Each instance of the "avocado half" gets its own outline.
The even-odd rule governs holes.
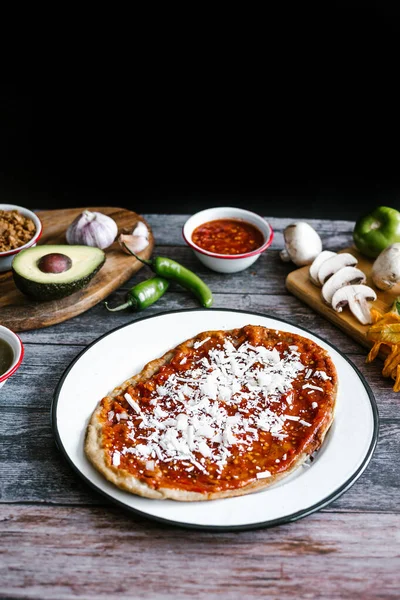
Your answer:
[[[63,298],[85,287],[104,264],[106,257],[105,253],[98,248],[86,246],[54,245],[32,247],[20,252],[14,259],[12,265],[12,272],[15,284],[21,292],[37,300],[51,300]],[[59,273],[42,272],[37,265],[43,256],[53,253],[62,254],[70,258],[72,265],[66,271]]]

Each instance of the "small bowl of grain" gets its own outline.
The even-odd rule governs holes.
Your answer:
[[[0,272],[10,270],[13,258],[17,254],[22,250],[35,246],[42,233],[42,223],[35,213],[23,207],[10,204],[0,204]]]

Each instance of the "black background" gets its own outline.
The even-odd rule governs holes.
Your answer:
[[[89,205],[119,205],[141,212],[172,212],[191,213],[210,206],[225,205],[243,206],[269,216],[353,218],[381,203],[400,209],[399,103],[399,16],[396,10],[349,3],[331,3],[323,8],[293,11],[289,3],[278,16],[265,8],[260,13],[217,16],[213,13],[181,14],[169,24],[161,14],[149,21],[136,21],[128,36],[117,28],[88,42],[85,52],[73,53],[70,39],[67,56],[49,58],[54,48],[48,45],[46,61],[29,60],[29,53],[25,55],[23,72],[18,69],[1,85],[0,202],[10,202],[36,208],[55,208]]]

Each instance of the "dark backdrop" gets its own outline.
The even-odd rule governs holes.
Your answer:
[[[211,23],[197,35],[191,29],[178,39],[171,35],[166,43],[138,43],[139,51],[108,61],[100,56],[94,61],[59,65],[39,74],[35,64],[27,73],[3,82],[1,95],[0,200],[40,208],[92,205],[119,205],[141,212],[191,212],[220,204],[246,207],[271,216],[353,218],[376,205],[385,204],[400,208],[400,168],[398,119],[399,39],[399,20],[395,10],[362,7],[349,2],[330,4],[327,8],[294,14],[288,11],[284,18],[254,16],[251,27],[212,29]]]

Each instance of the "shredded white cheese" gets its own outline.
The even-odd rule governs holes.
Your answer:
[[[331,380],[331,376],[330,378],[325,371],[317,370],[314,374],[315,376],[320,378],[325,381],[330,380]]]
[[[271,475],[271,474],[268,470],[261,472],[257,473],[257,479],[261,479],[270,477]]]
[[[125,399],[136,414],[134,419],[140,419],[140,423],[135,429],[132,421],[126,421],[131,430],[128,436],[133,446],[122,448],[122,454],[132,453],[147,465],[158,462],[183,462],[188,473],[195,468],[206,473],[206,459],[217,465],[217,472],[221,473],[231,455],[231,447],[236,446],[239,452],[247,452],[253,443],[259,439],[260,431],[268,432],[279,441],[288,436],[287,421],[296,421],[305,426],[311,425],[296,415],[277,414],[273,405],[281,406],[282,396],[286,395],[287,405],[292,406],[292,384],[305,369],[296,346],[280,354],[277,348],[268,349],[263,346],[253,346],[246,342],[236,349],[230,340],[225,340],[225,344],[212,347],[205,356],[197,358],[190,369],[170,376],[152,392],[149,403],[155,407],[153,411],[141,410],[139,404],[126,392]],[[208,341],[209,337],[194,344],[194,349],[198,348]],[[268,470],[257,474],[258,479],[270,476]],[[114,452],[113,463],[119,459]],[[187,361],[182,359],[181,364]]]
[[[209,340],[212,338],[208,337],[204,339],[195,343],[194,344],[194,349],[198,349],[200,347]]]
[[[320,391],[324,391],[323,388],[307,383],[301,387],[304,389],[311,389]]]
[[[128,414],[124,411],[125,412],[118,413],[116,414],[116,418],[118,422],[122,419],[123,420],[127,420],[128,418]]]
[[[125,393],[124,396],[128,403],[135,411],[135,412],[139,414],[141,412],[140,409],[139,405],[134,401],[130,395],[131,394]]]

